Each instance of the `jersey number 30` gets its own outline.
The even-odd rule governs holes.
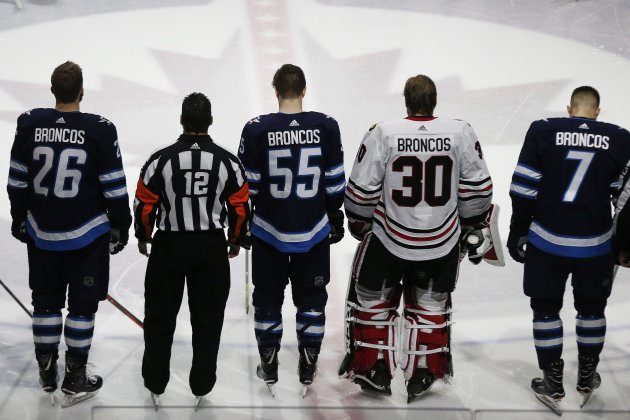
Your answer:
[[[405,207],[416,207],[423,199],[430,207],[436,207],[443,206],[448,203],[451,197],[451,182],[453,162],[449,156],[433,156],[423,163],[417,156],[399,156],[392,164],[392,171],[405,173],[408,167],[410,174],[402,176],[402,187],[406,189],[396,189],[392,190],[392,199],[398,206]]]

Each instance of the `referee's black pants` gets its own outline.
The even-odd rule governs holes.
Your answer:
[[[188,300],[191,317],[193,358],[189,379],[189,384],[194,395],[201,396],[211,392],[216,381],[216,363],[224,317],[224,312],[230,286],[230,270],[227,255],[227,244],[222,230],[218,231],[196,233],[190,232],[168,232],[158,231],[155,236],[145,278],[145,309],[144,330],[145,348],[142,369],[145,387],[156,394],[163,394],[169,379],[169,369],[172,342],[176,324],[176,318],[182,301],[185,279],[188,289]]]

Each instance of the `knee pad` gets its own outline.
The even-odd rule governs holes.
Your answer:
[[[392,288],[388,293],[370,291],[358,285],[357,290],[358,303],[348,303],[352,308],[350,316],[347,320],[351,328],[351,352],[350,371],[358,375],[362,375],[371,370],[379,358],[384,358],[389,370],[390,377],[392,378],[397,365],[397,358],[398,334],[399,326],[397,309],[400,296],[400,289],[396,287]],[[375,294],[388,296],[386,299],[375,298]]]
[[[541,318],[545,316],[558,315],[563,305],[563,298],[561,297],[558,299],[553,299],[549,300],[545,299],[531,298],[530,301],[530,306],[534,313],[534,317]]]
[[[403,323],[401,345],[401,367],[404,372],[406,380],[410,380],[415,373],[417,368],[424,368],[439,378],[452,374],[452,367],[450,351],[450,338],[451,314],[449,293],[437,293],[418,288],[413,288],[405,291],[405,307],[403,317]]]

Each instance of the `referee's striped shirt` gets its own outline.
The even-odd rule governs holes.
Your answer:
[[[135,237],[144,242],[150,240],[154,226],[163,231],[179,231],[196,232],[223,229],[227,217],[228,223],[228,241],[238,244],[247,232],[249,228],[251,209],[249,198],[249,188],[242,167],[238,158],[213,142],[209,135],[200,136],[183,134],[175,143],[153,154],[142,168],[134,202],[135,224]]]

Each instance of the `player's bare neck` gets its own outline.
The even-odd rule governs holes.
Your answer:
[[[61,103],[57,102],[55,108],[56,110],[62,112],[80,112],[80,103],[78,102],[66,103]]]
[[[185,135],[198,136],[206,136],[208,135],[208,131],[202,132],[194,132],[184,131],[183,135],[184,133]]]
[[[296,98],[292,99],[279,99],[279,112],[287,114],[294,114],[303,112],[302,102],[302,98]]]

